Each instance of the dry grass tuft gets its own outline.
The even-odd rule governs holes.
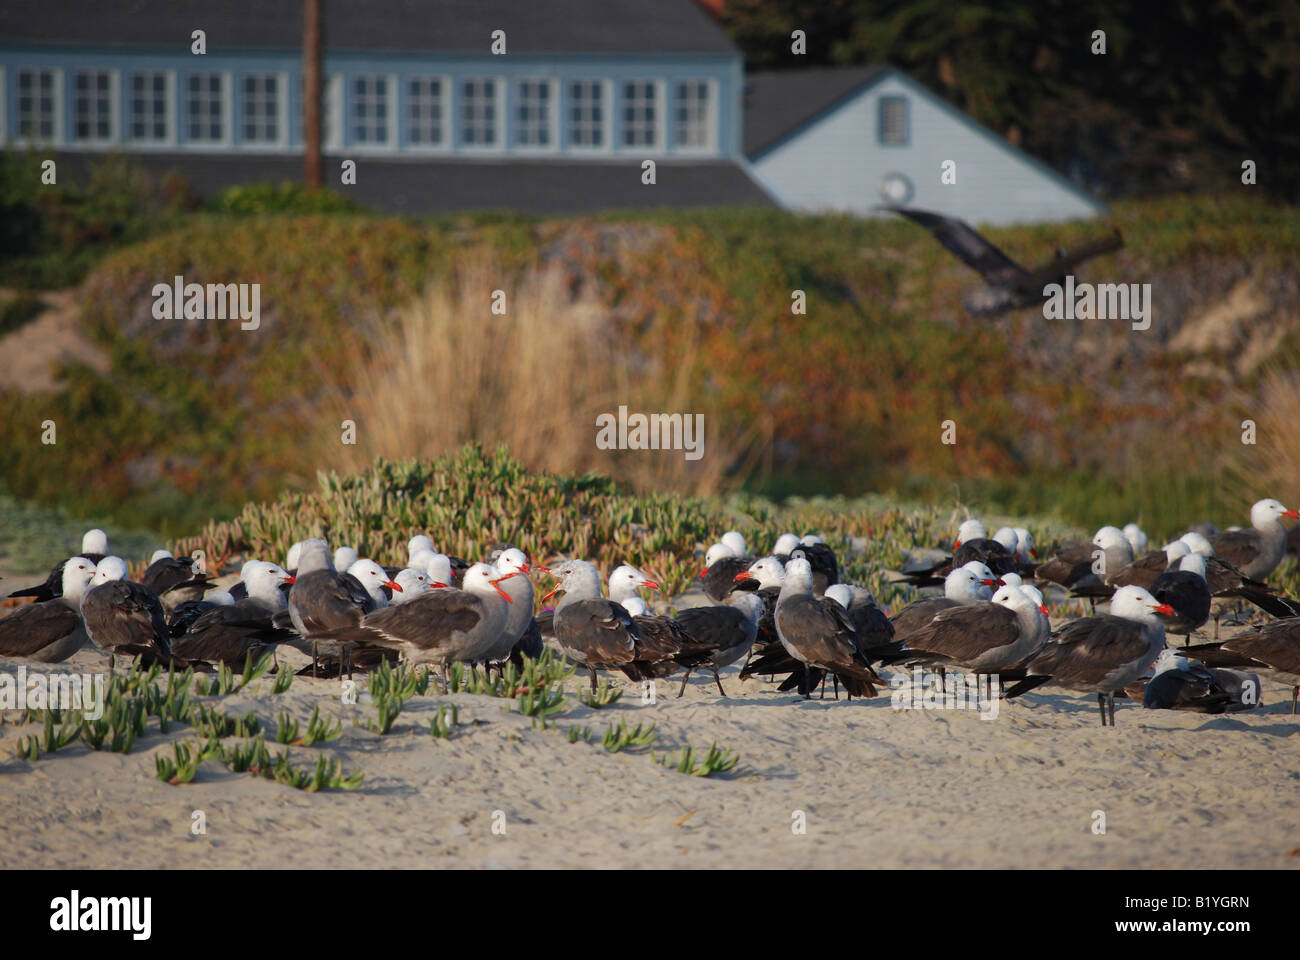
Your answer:
[[[336,432],[321,457],[345,472],[362,470],[380,456],[390,459],[432,458],[477,441],[490,449],[502,443],[530,469],[558,473],[598,470],[641,490],[672,489],[697,495],[738,488],[766,445],[758,429],[735,437],[708,405],[700,385],[699,362],[692,343],[680,358],[652,357],[617,329],[603,305],[588,299],[572,300],[565,272],[557,268],[531,268],[513,276],[486,258],[470,256],[449,276],[438,277],[420,300],[375,321],[367,338],[369,349],[353,368],[347,383],[336,385],[326,403],[339,420],[352,419],[358,424],[356,445],[339,445]],[[598,414],[616,413],[621,403],[631,411],[705,414],[705,453],[699,461],[687,461],[681,451],[605,451],[595,448]],[[493,290],[505,290],[507,316],[492,315],[490,308]]]

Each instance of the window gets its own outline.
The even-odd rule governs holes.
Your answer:
[[[657,87],[655,81],[634,81],[625,83],[623,87],[623,145],[631,147],[654,147],[658,145],[658,126]]]
[[[675,86],[674,143],[678,148],[691,149],[709,149],[712,145],[711,84],[706,80],[679,81]]]
[[[352,102],[352,127],[353,141],[359,145],[377,145],[388,144],[390,137],[390,85],[387,77],[375,75],[359,75],[354,78]]]
[[[581,80],[569,83],[568,126],[568,140],[571,147],[592,149],[605,147],[605,119],[604,84],[598,80]]]
[[[226,136],[225,80],[221,73],[200,73],[187,76],[186,99],[186,136],[189,141],[197,143],[221,143]]]
[[[104,141],[112,139],[113,133],[112,101],[112,78],[109,71],[76,71],[74,75],[73,124],[74,139],[81,141]]]
[[[497,142],[497,82],[492,79],[473,79],[463,81],[461,88],[461,139],[464,145],[474,147],[496,146]]]
[[[245,75],[242,81],[242,114],[241,135],[244,142],[256,144],[275,144],[281,142],[280,93],[280,80],[276,74]]]
[[[554,112],[552,82],[545,80],[520,80],[517,89],[516,127],[515,142],[522,147],[546,148],[554,145],[552,132]]]
[[[884,144],[907,144],[909,137],[907,100],[903,97],[882,97],[879,102],[879,141]]]
[[[162,72],[137,72],[129,75],[128,84],[128,112],[127,129],[130,140],[143,142],[163,142],[168,140],[170,134],[168,76]]]
[[[50,69],[24,69],[17,72],[17,115],[19,136],[28,139],[54,141],[57,127],[56,118],[56,106],[57,100],[55,71]]]
[[[444,89],[442,80],[435,78],[411,78],[408,83],[407,99],[408,141],[412,146],[438,146],[444,144]]]

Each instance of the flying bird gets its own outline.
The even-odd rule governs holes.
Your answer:
[[[1063,284],[1066,275],[1086,260],[1123,248],[1123,239],[1117,228],[1112,236],[1086,244],[1072,251],[1058,249],[1053,259],[1032,269],[1026,269],[1015,262],[963,220],[933,212],[891,205],[878,207],[903,216],[928,229],[944,247],[983,277],[986,287],[968,292],[963,298],[963,306],[972,316],[994,316],[1008,311],[1042,304],[1044,286],[1053,283]]]

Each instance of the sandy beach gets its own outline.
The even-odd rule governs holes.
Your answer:
[[[967,710],[893,710],[886,695],[867,702],[801,701],[758,679],[739,683],[734,666],[722,674],[730,699],[720,699],[710,677],[693,679],[683,699],[675,699],[678,679],[661,680],[653,706],[630,683],[620,701],[598,711],[574,703],[549,731],[506,709],[510,701],[468,694],[415,696],[384,737],[352,722],[375,717],[362,677],[358,704],[340,703],[340,682],[296,677],[288,693],[274,695],[269,676],[220,700],[220,709],[237,716],[252,711],[271,732],[282,709],[304,723],[315,706],[344,722],[342,738],[322,746],[291,748],[295,766],[310,767],[319,751],[366,775],[360,790],[308,794],[207,760],[193,784],[174,786],[156,780],[154,755],[195,731],[181,724],[162,736],[154,719],[131,753],[94,752],[79,742],[32,763],[13,757],[16,740],[34,727],[14,725],[14,710],[0,729],[0,865],[13,868],[618,867],[1300,868],[1300,803],[1294,747],[1300,720],[1289,716],[1290,689],[1266,679],[1260,710],[1218,717],[1147,709],[1121,700],[1115,729],[1099,727],[1094,699],[1045,688],[1005,704],[994,721]],[[608,753],[598,741],[608,721],[657,724],[657,751],[717,743],[740,754],[732,773],[699,779],[659,767],[647,753]],[[58,667],[27,664],[29,671],[106,671],[108,658],[89,646]],[[445,740],[430,736],[429,720],[446,699],[459,704],[461,725]],[[571,723],[592,728],[596,743],[570,743],[564,731]],[[206,816],[206,835],[190,834],[195,810]],[[806,816],[806,834],[792,831],[796,810]],[[1095,810],[1105,812],[1105,834],[1094,833]],[[0,661],[0,670],[14,672],[19,661]]]

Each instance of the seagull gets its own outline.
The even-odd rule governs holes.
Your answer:
[[[564,595],[556,606],[553,621],[556,641],[567,656],[589,669],[593,694],[597,690],[596,668],[627,668],[636,658],[636,645],[640,635],[632,617],[625,607],[602,596],[599,571],[587,561],[574,559],[548,571],[560,582],[542,601],[563,590]]]
[[[1096,692],[1103,726],[1107,723],[1106,705],[1109,701],[1110,725],[1114,727],[1114,694],[1146,673],[1165,644],[1165,632],[1157,614],[1173,615],[1173,608],[1159,602],[1147,589],[1129,584],[1116,591],[1111,601],[1109,615],[1072,620],[1056,632],[1046,646],[1025,665],[1026,678],[1005,692],[1008,699],[1048,682],[1083,691]]]
[[[787,652],[805,666],[805,679],[801,690],[806,700],[810,693],[810,668],[819,668],[834,675],[845,687],[848,696],[875,697],[875,683],[881,682],[863,652],[849,615],[836,601],[813,597],[813,572],[809,561],[792,557],[785,567],[785,577],[774,615],[778,635]]]
[[[918,662],[938,662],[954,665],[976,673],[998,674],[1016,667],[1042,647],[1051,632],[1045,606],[1021,587],[1002,585],[990,600],[953,606],[938,612],[929,623],[906,635],[906,653],[912,653]]]
[[[998,579],[986,565],[978,561],[973,561],[952,571],[944,579],[944,597],[929,597],[916,600],[906,605],[891,618],[896,634],[904,640],[917,630],[931,622],[937,614],[944,610],[981,601],[991,601],[994,587],[998,586]]]
[[[1144,708],[1184,710],[1213,714],[1253,708],[1259,703],[1257,697],[1251,702],[1244,702],[1242,696],[1245,683],[1252,683],[1256,696],[1260,688],[1257,677],[1226,670],[1211,670],[1171,649],[1167,648],[1160,652],[1155,663],[1153,676],[1141,686],[1141,697]],[[1137,683],[1126,690],[1131,696],[1138,693]]]
[[[502,581],[522,575],[516,573],[502,574],[491,564],[475,563],[466,570],[462,588],[447,587],[431,590],[422,596],[403,604],[389,606],[367,614],[364,619],[364,627],[379,637],[369,642],[400,650],[409,662],[437,663],[441,666],[445,688],[450,663],[480,661],[498,645],[507,621],[512,599],[501,587]]]
[[[678,696],[682,696],[692,672],[699,666],[707,667],[713,675],[721,697],[727,698],[717,672],[749,653],[758,631],[758,622],[764,611],[764,601],[754,593],[740,593],[730,598],[727,605],[693,607],[677,613],[676,622],[697,647],[706,649],[706,655],[698,661],[687,665]]]
[[[12,598],[32,597],[37,601],[45,601],[56,598],[61,594],[63,568],[66,561],[61,561],[52,568],[45,581],[32,587],[12,592],[8,596]],[[83,533],[81,552],[77,556],[97,563],[109,554],[107,535],[102,529],[94,528]]]
[[[507,660],[528,631],[533,622],[534,588],[529,576],[531,566],[525,553],[518,548],[508,547],[500,552],[493,563],[502,576],[501,582],[511,601],[507,613],[507,619],[497,643],[483,656],[486,664],[502,664]]]
[[[80,613],[81,600],[96,570],[96,564],[87,558],[78,556],[63,562],[60,596],[19,607],[0,620],[0,656],[16,656],[51,663],[62,662],[82,648],[87,638],[84,623]]]
[[[300,545],[296,578],[288,598],[288,611],[291,622],[313,657],[313,674],[322,648],[328,655],[339,656],[341,669],[346,668],[350,653],[357,644],[374,640],[377,634],[363,625],[364,616],[377,608],[375,601],[359,581],[340,574],[334,569],[328,545],[321,538],[310,538]]]
[[[737,574],[746,570],[755,562],[755,558],[737,553],[732,545],[722,542],[718,542],[709,547],[706,552],[704,566],[699,575],[706,593],[714,602],[723,603],[733,588]]]
[[[1009,311],[1043,304],[1045,286],[1053,283],[1062,284],[1075,267],[1092,258],[1123,248],[1123,239],[1118,229],[1110,236],[1084,245],[1070,252],[1058,248],[1054,259],[1032,269],[1026,269],[1015,262],[963,220],[938,213],[893,205],[877,207],[901,215],[929,230],[944,247],[983,277],[986,287],[968,292],[963,298],[963,306],[972,316],[993,316]]]
[[[157,595],[143,585],[126,580],[127,570],[125,561],[115,556],[109,556],[98,562],[95,573],[81,601],[81,612],[88,636],[97,646],[109,652],[111,674],[117,653],[133,653],[154,659],[171,655],[169,635],[162,605]]]
[[[1251,529],[1220,533],[1208,539],[1215,556],[1236,568],[1244,577],[1263,582],[1273,571],[1286,553],[1287,530],[1279,518],[1300,519],[1300,511],[1287,508],[1275,499],[1262,499],[1253,505],[1250,512]]]
[[[246,585],[248,597],[229,604],[211,604],[186,626],[183,633],[176,637],[178,621],[174,615],[169,629],[173,638],[172,653],[185,659],[224,663],[233,666],[242,666],[250,655],[254,656],[281,643],[293,643],[298,637],[292,631],[274,626],[274,616],[288,605],[280,586],[294,583],[294,578],[278,565],[267,561],[249,561],[241,572],[241,581]]]
[[[191,557],[174,558],[169,552],[164,556],[158,555],[166,551],[156,551],[149,566],[141,576],[140,583],[158,595],[166,611],[170,613],[176,606],[187,601],[200,600],[211,583],[205,573],[196,569],[195,559]]]
[[[388,606],[390,594],[402,593],[403,587],[389,575],[387,571],[375,561],[367,558],[355,559],[344,575],[344,579],[351,578],[369,595],[376,609]]]
[[[1185,647],[1179,651],[1202,660],[1210,667],[1244,667],[1271,671],[1293,686],[1291,714],[1295,715],[1300,694],[1300,616],[1273,621],[1220,642]]]

